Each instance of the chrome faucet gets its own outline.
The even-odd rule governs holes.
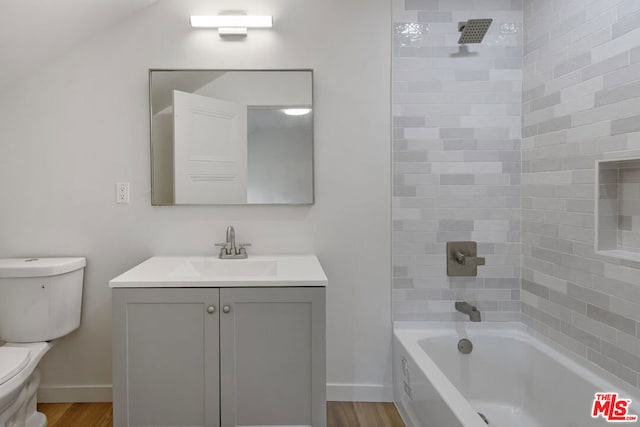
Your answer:
[[[455,309],[460,312],[469,316],[471,322],[481,322],[481,312],[477,308],[477,307],[472,305],[465,301],[455,301]]]
[[[236,246],[235,237],[235,231],[233,226],[228,226],[226,232],[226,243],[216,243],[215,246],[221,247],[219,255],[219,258],[224,259],[246,259],[247,257],[246,247],[252,245],[248,243],[243,243]]]

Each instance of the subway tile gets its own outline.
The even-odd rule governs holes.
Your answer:
[[[561,320],[549,314],[534,307],[528,306],[528,312],[527,314],[551,328],[557,330],[561,330]],[[522,303],[522,307],[527,307],[527,304]]]
[[[622,259],[624,260],[620,260],[620,265],[623,266],[638,269],[640,269],[640,262],[636,261],[626,260]],[[634,220],[637,224],[637,219],[635,219]]]
[[[477,140],[465,140],[460,139],[456,140],[443,140],[443,149],[446,151],[458,150],[469,151],[478,150],[478,144]]]
[[[414,186],[404,186],[394,185],[393,190],[393,196],[396,197],[414,197],[416,194],[416,187]]]
[[[547,299],[549,299],[549,289],[541,285],[526,280],[522,280],[522,290],[526,291],[537,296]]]
[[[439,130],[441,138],[450,138],[448,139],[459,138],[464,139],[473,138],[474,134],[474,129],[470,128],[443,128]]]
[[[605,294],[598,291],[577,285],[573,283],[567,283],[567,295],[576,299],[599,307],[604,309],[608,309],[610,305],[610,300],[609,296]]]
[[[513,58],[518,58],[519,69],[523,68],[522,67],[523,48],[520,46],[506,46],[505,49],[505,53],[506,57]]]
[[[565,115],[567,116],[558,117],[538,124],[537,129],[538,127],[538,133],[545,134],[543,133],[548,133],[564,129],[571,128],[571,115]]]
[[[635,320],[636,321],[640,321],[640,305],[632,302],[614,297],[611,297],[611,311],[621,315]]]
[[[498,152],[484,151],[464,151],[463,154],[463,161],[468,162],[498,162],[499,158]],[[502,159],[499,160],[502,161]]]
[[[475,6],[473,0],[446,0],[446,8],[453,11],[458,10],[474,10]]]
[[[632,370],[626,367],[610,358],[599,353],[591,349],[587,349],[587,359],[626,382],[636,387],[637,387],[637,374]]]
[[[438,92],[442,90],[442,82],[420,81],[409,81],[407,85],[407,91],[413,93],[421,93],[434,92]],[[419,117],[424,117],[423,115]],[[424,126],[424,123],[421,125]]]
[[[562,293],[551,290],[549,290],[549,299],[550,301],[563,306],[571,310],[571,311],[583,314],[586,314],[586,303],[570,296]]]
[[[591,53],[587,52],[576,56],[554,67],[554,77],[559,77],[566,74],[591,64]]]
[[[423,163],[427,161],[427,152],[395,152],[393,158],[393,162],[409,162],[414,163],[419,162],[423,162]]]
[[[418,12],[417,16],[419,22],[428,23],[448,23],[453,22],[452,17],[452,12],[434,12],[428,11],[430,12]]]
[[[506,11],[510,10],[511,6],[511,0],[475,0],[474,5],[477,10],[487,10],[502,11]]]
[[[636,132],[640,131],[640,115],[636,115],[630,117],[614,120],[611,123],[611,135],[616,135],[628,133]]]
[[[618,334],[622,332],[610,326],[596,320],[590,318],[578,312],[573,312],[571,324],[596,336],[604,340],[615,341]]]
[[[602,341],[602,354],[614,360],[623,365],[636,371],[636,372],[640,372],[640,357],[639,357],[624,350],[606,341]]]
[[[563,321],[561,325],[560,331],[570,337],[580,342],[588,347],[598,351],[600,350],[601,340],[597,337],[591,334],[568,323]]]
[[[393,266],[393,277],[407,277],[408,275],[408,270],[407,266]]]
[[[619,102],[627,99],[640,97],[640,81],[635,82],[600,91],[595,94],[595,105],[600,106]]]
[[[471,232],[461,231],[442,231],[436,233],[436,242],[463,241],[468,241],[472,240],[471,236]]]
[[[438,10],[439,6],[439,0],[404,0],[405,10]]]
[[[474,174],[451,174],[447,175],[440,175],[440,185],[469,185],[474,184],[475,178]]]
[[[441,219],[439,222],[439,231],[474,231],[474,221],[470,220],[461,220]]]
[[[546,46],[549,42],[549,35],[550,34],[546,33],[532,41],[524,45],[524,54],[527,55],[533,52]]]
[[[549,330],[548,337],[555,342],[553,344],[559,345],[581,357],[586,358],[587,351],[587,347],[583,344],[569,337],[561,332],[553,330]]]
[[[608,59],[586,67],[582,69],[582,80],[588,80],[593,78],[627,66],[629,65],[629,54],[625,52]]]
[[[525,91],[523,91],[522,97],[522,101],[525,102],[544,96],[545,92],[545,87],[544,85],[540,85]]]
[[[523,0],[510,0],[510,9],[512,10],[516,10],[520,11],[523,10]]]
[[[489,70],[485,70],[479,69],[480,70],[472,69],[469,70],[461,69],[459,70],[455,70],[454,74],[455,76],[455,80],[460,81],[487,81],[490,79],[490,75]]]
[[[555,105],[559,104],[561,101],[561,92],[555,92],[555,93],[542,97],[535,99],[531,103],[531,111],[535,111]]]
[[[633,320],[619,315],[590,304],[587,304],[587,317],[597,320],[631,335],[636,335],[636,322]]]
[[[640,28],[640,12],[636,12],[622,17],[617,23],[613,25],[612,30],[612,34],[614,39],[622,36],[636,29]]]
[[[635,63],[640,62],[640,46],[633,48],[630,52],[630,61],[632,64]]]
[[[594,211],[594,203],[592,200],[572,199],[567,199],[566,202],[567,212],[572,212],[593,213]],[[573,179],[573,183],[576,183],[575,176],[574,174]]]
[[[504,58],[496,58],[494,65],[495,69],[522,69],[522,58],[514,58],[506,57]]]
[[[618,16],[625,16],[636,11],[640,10],[640,3],[636,0],[626,0],[619,3],[617,10]]]
[[[397,116],[393,118],[393,127],[423,127],[425,124],[425,116],[418,117],[414,116]]]
[[[406,289],[413,288],[413,279],[411,278],[393,278],[393,281],[392,279],[394,289]]]

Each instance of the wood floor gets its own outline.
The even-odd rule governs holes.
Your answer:
[[[38,403],[38,411],[46,415],[48,419],[47,427],[81,427],[112,427],[113,423],[112,418],[112,407],[111,403],[59,403],[53,404],[47,403]]]
[[[327,427],[405,427],[393,403],[338,402],[327,402]],[[112,427],[112,408],[111,403],[63,403],[61,404],[39,404],[37,409],[48,417],[48,427]]]
[[[405,427],[405,426],[393,403],[346,402],[327,402],[327,427]]]

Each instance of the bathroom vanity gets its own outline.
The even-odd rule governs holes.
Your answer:
[[[278,257],[253,257],[243,260],[221,260],[211,257],[153,257],[111,281],[113,303],[113,398],[114,426],[301,426],[324,427],[326,423],[325,393],[325,290],[327,279],[315,256],[282,256]]]

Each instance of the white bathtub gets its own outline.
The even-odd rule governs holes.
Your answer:
[[[420,323],[396,322],[394,326],[394,389],[396,403],[407,427],[487,427],[477,413],[481,412],[487,417],[490,427],[576,427],[611,425],[602,418],[592,419],[591,414],[595,392],[619,392],[621,398],[633,399],[628,413],[640,415],[640,402],[631,387],[597,367],[591,368],[569,355],[562,354],[526,332],[526,326],[516,323],[424,322]],[[456,345],[461,338],[469,338],[474,345],[471,354],[461,354]],[[617,423],[617,425],[640,425],[636,423]]]

